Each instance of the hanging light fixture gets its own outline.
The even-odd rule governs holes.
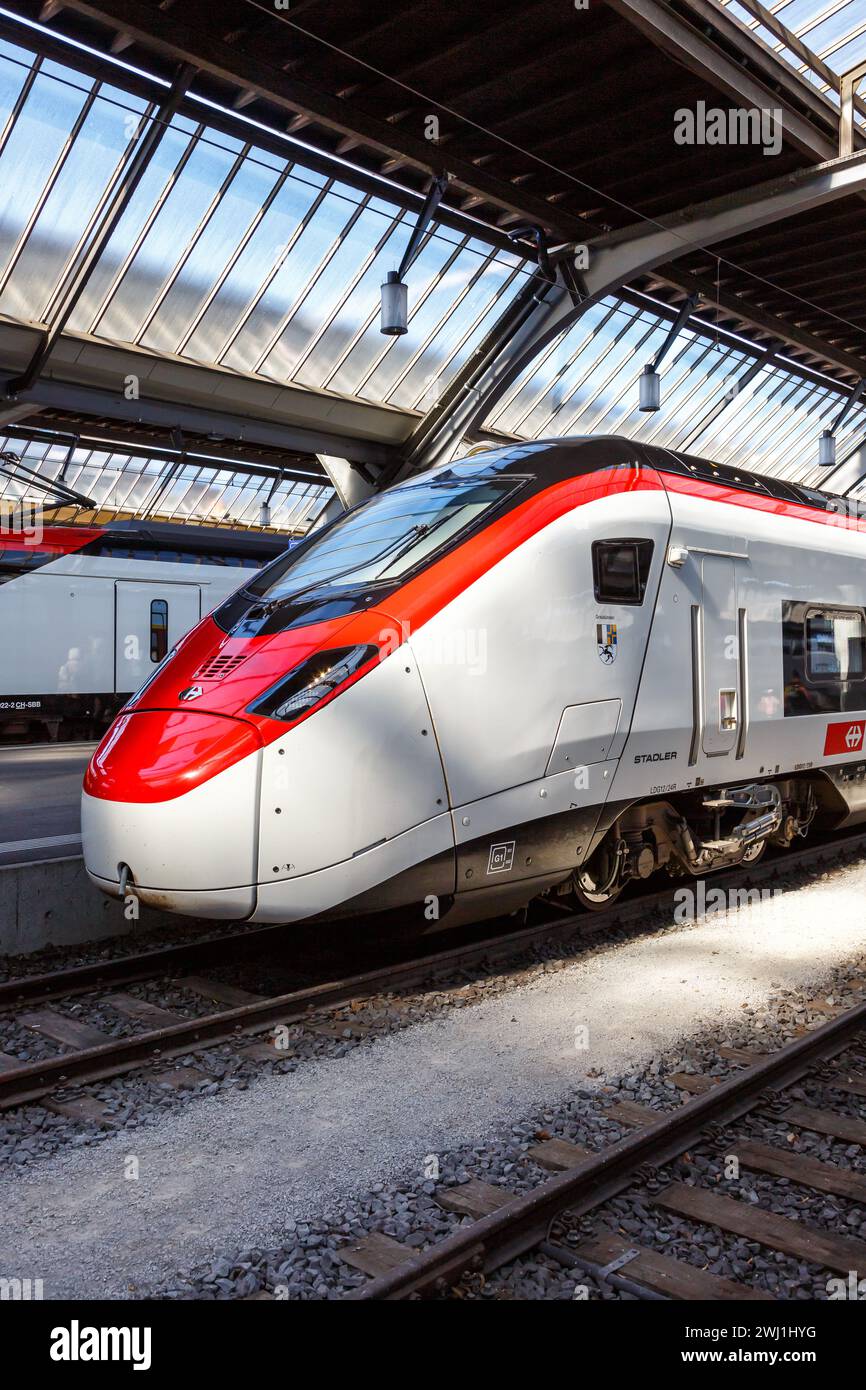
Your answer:
[[[386,281],[380,286],[380,333],[390,336],[400,336],[408,331],[408,289],[403,278],[419,253],[423,239],[448,186],[449,176],[445,173],[434,177],[421,208],[399,267],[396,271],[388,271]]]
[[[659,410],[661,398],[659,368],[669,349],[696,308],[699,298],[698,294],[692,294],[683,304],[664,341],[654,359],[644,367],[639,380],[639,410],[643,412],[654,412]]]
[[[835,436],[832,430],[826,429],[821,432],[819,439],[819,451],[818,462],[820,466],[833,466],[836,461],[836,447]]]
[[[405,334],[408,329],[408,286],[399,279],[400,271],[389,271],[385,282],[380,288],[381,298],[380,327],[381,333],[394,336]]]
[[[639,409],[644,412],[653,412],[660,409],[660,374],[654,369],[653,362],[644,366],[639,382]]]
[[[272,501],[275,493],[285,478],[281,469],[273,477],[267,497],[261,502],[259,512],[259,525],[264,528],[271,526],[272,508]]]
[[[819,439],[818,465],[822,467],[833,467],[836,462],[836,435],[850,412],[857,404],[863,392],[866,381],[860,379],[857,385],[842,406],[835,420],[829,429],[822,430]]]

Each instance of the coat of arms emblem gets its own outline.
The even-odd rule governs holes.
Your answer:
[[[597,623],[597,645],[598,655],[603,664],[610,665],[615,661],[617,652],[617,624],[608,622]]]

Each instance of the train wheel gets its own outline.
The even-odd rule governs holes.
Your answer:
[[[574,875],[574,892],[581,906],[592,911],[603,910],[618,898],[624,886],[622,882],[613,887],[600,886],[591,872],[584,870]]]
[[[767,840],[761,840],[751,845],[745,850],[739,863],[753,866],[761,860],[766,850],[767,844]]]

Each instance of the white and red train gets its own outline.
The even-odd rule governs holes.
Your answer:
[[[246,571],[258,568],[286,550],[288,539],[281,536],[175,524],[119,521],[101,527],[59,526],[0,532],[0,626],[5,650],[0,669],[0,744],[100,738],[119,709],[178,640],[235,589]]]
[[[108,893],[132,889],[144,902],[185,914],[279,922],[433,901],[454,921],[512,910],[546,891],[573,892],[590,905],[608,903],[628,881],[666,867],[672,875],[694,875],[759,857],[768,841],[787,846],[816,820],[838,825],[866,819],[866,525],[840,515],[826,495],[617,437],[544,441],[505,447],[446,465],[385,492],[334,521],[262,570],[188,634],[121,713],[91,761],[83,794],[83,850],[91,879]]]

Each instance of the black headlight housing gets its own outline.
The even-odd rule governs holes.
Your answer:
[[[248,712],[290,723],[309,713],[331,696],[365,666],[379,655],[379,648],[371,643],[317,653],[299,664],[247,707]]]

